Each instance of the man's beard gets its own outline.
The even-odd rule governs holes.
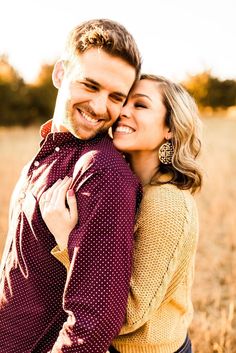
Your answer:
[[[102,126],[96,129],[92,129],[90,130],[83,127],[82,126],[82,131],[77,120],[70,111],[67,110],[66,115],[66,117],[64,121],[64,125],[76,138],[85,140],[94,138],[95,137],[99,134],[103,134],[108,133],[108,130],[110,126]],[[88,131],[85,133],[89,135],[88,136],[86,139],[83,135],[84,135],[84,131],[83,130]]]

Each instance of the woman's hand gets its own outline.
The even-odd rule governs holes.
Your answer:
[[[54,185],[41,195],[39,205],[42,217],[48,228],[53,235],[61,251],[67,247],[68,239],[69,234],[78,222],[78,215],[76,198],[73,189],[70,189],[72,178],[66,177],[63,180],[59,179]]]

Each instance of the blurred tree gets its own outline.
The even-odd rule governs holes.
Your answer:
[[[31,102],[33,107],[37,110],[37,114],[41,121],[47,120],[52,117],[54,109],[57,92],[57,89],[53,86],[52,79],[52,73],[54,65],[46,64],[42,65],[38,76],[34,84],[30,86]]]
[[[8,56],[4,54],[2,55],[0,55],[0,83],[9,83],[11,84],[17,82],[21,79],[18,73],[9,62]]]
[[[37,79],[34,84],[26,84],[15,69],[10,64],[6,55],[2,55],[0,58],[0,102],[1,100],[0,109],[0,125],[27,125],[36,123],[40,123],[52,117],[56,95],[56,90],[53,86],[51,76],[53,68],[53,65],[42,65],[42,66]]]
[[[236,105],[236,81],[232,80],[228,80],[220,81],[219,79],[212,77],[210,81],[209,82],[208,105],[212,107],[213,108],[228,108],[228,107]]]
[[[42,65],[37,78],[36,77],[35,85],[40,86],[40,85],[49,84],[51,87],[52,85],[52,75],[54,64],[44,64]]]
[[[27,85],[25,83],[18,73],[9,62],[7,55],[0,55],[0,98],[1,102],[0,107],[0,125],[9,125],[18,124],[23,125],[27,124],[27,111],[29,107],[30,102]]]
[[[189,76],[187,80],[183,82],[182,81],[183,86],[187,89],[190,94],[194,97],[197,102],[199,106],[205,106],[207,101],[208,93],[208,89],[209,79],[210,75],[209,72],[204,72],[194,76]]]
[[[182,83],[183,85],[196,100],[200,108],[203,107],[212,107],[213,109],[220,108],[227,108],[236,105],[236,80],[220,80],[216,77],[212,76],[211,71],[206,71],[201,73],[194,76],[190,76],[187,80]]]

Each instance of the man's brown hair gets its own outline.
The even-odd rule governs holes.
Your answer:
[[[71,61],[77,56],[91,48],[99,48],[111,55],[122,59],[135,68],[137,78],[139,77],[141,66],[141,57],[136,43],[134,39],[124,26],[114,21],[107,19],[97,19],[84,22],[74,28],[70,33],[67,40],[65,50],[66,60]]]

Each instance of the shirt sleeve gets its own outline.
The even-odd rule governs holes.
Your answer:
[[[78,198],[78,210],[80,217],[79,225],[69,235],[68,249],[70,264],[64,293],[63,306],[68,315],[68,319],[65,323],[51,352],[84,352],[102,353],[106,352],[112,339],[117,335],[124,321],[126,309],[131,271],[131,266],[133,243],[133,235],[136,206],[136,191],[135,184],[128,183],[117,172],[108,171],[101,176],[90,176],[76,194]],[[94,185],[93,191],[89,186]]]
[[[130,286],[127,309],[126,320],[119,334],[125,334],[136,330],[147,322],[152,314],[168,296],[174,288],[169,287],[170,282],[175,274],[176,267],[179,265],[179,255],[184,244],[187,224],[187,217],[188,210],[186,209],[185,202],[182,192],[179,190],[171,192],[164,188],[156,186],[154,192],[148,192],[143,198],[136,228],[137,230],[135,238],[134,253],[133,259],[134,263]],[[176,284],[178,282],[176,277]]]

